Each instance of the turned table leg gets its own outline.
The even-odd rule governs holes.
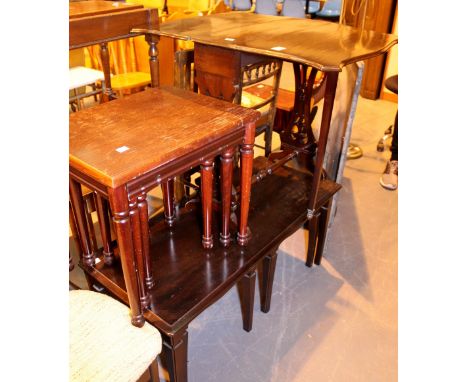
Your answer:
[[[220,235],[220,240],[221,244],[225,247],[229,245],[231,240],[230,236],[229,226],[230,220],[231,203],[232,187],[233,160],[234,152],[234,148],[230,147],[223,152],[221,156],[221,165],[222,209],[222,227]]]
[[[201,193],[202,201],[203,223],[203,234],[202,241],[203,247],[208,249],[213,247],[213,238],[211,226],[212,226],[212,204],[213,182],[213,168],[214,164],[212,159],[204,160],[201,166]]]
[[[238,239],[239,245],[243,246],[247,245],[249,239],[248,226],[247,227],[250,202],[250,200],[253,164],[253,157],[254,153],[253,149],[255,137],[255,123],[248,123],[245,127],[245,132],[244,141],[241,147],[241,174],[240,207],[240,213]]]
[[[115,224],[117,238],[121,261],[125,284],[127,291],[131,313],[131,318],[132,324],[138,327],[142,327],[145,323],[141,306],[137,274],[134,263],[134,248],[127,191],[124,186],[114,189],[108,188],[110,206]]]
[[[78,233],[81,250],[80,256],[84,265],[92,267],[95,263],[95,255],[92,249],[92,245],[88,229],[84,204],[81,187],[80,183],[70,178],[69,183],[70,199],[72,208],[76,223],[76,226]]]

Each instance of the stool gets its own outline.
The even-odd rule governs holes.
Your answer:
[[[69,100],[70,104],[72,104],[76,101],[78,111],[82,108],[81,101],[84,98],[98,94],[102,94],[102,90],[104,87],[104,76],[103,72],[93,69],[81,66],[69,68],[69,90],[74,91],[74,96],[70,97]],[[93,90],[91,92],[87,92],[80,94],[77,93],[77,89],[86,86],[91,86]],[[100,82],[101,86],[97,90],[97,83]]]
[[[241,146],[241,167],[240,206],[237,241],[241,246],[246,245],[250,237],[247,226],[253,161],[253,147],[255,136],[255,123],[261,114],[257,111],[248,109],[209,97],[170,87],[148,89],[142,92],[69,115],[69,130],[70,198],[82,250],[81,260],[86,267],[94,267],[96,259],[86,222],[81,183],[108,201],[115,225],[118,247],[134,325],[141,326],[144,322],[142,312],[149,304],[149,291],[155,284],[152,272],[148,221],[147,192],[157,186],[162,185],[165,220],[169,228],[176,224],[174,200],[174,177],[180,175],[196,166],[201,166],[201,188],[203,227],[201,242],[204,248],[209,249],[214,245],[212,230],[213,163],[216,156],[221,155],[221,217],[220,242],[224,247],[231,244],[230,223],[233,159],[235,148]]]
[[[137,381],[149,367],[151,380],[159,381],[158,368],[156,358],[161,351],[162,343],[161,337],[157,329],[148,324],[139,329],[129,324],[128,307],[106,295],[86,290],[74,290],[69,292],[69,381],[74,382],[90,381],[95,382],[122,382]]]

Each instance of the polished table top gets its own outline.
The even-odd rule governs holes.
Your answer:
[[[170,21],[161,25],[159,30],[149,31],[151,33],[235,50],[275,57],[285,60],[309,65],[323,71],[341,71],[342,67],[348,64],[370,58],[383,53],[398,41],[396,36],[378,32],[364,31],[348,26],[326,21],[262,15],[246,12],[230,12],[220,14]]]
[[[234,134],[243,136],[245,123],[254,122],[259,118],[259,112],[215,99],[179,89],[162,87],[151,89],[92,108],[83,110],[79,113],[72,113],[69,118],[69,162],[72,167],[110,187],[117,187],[151,170],[155,170],[175,158],[183,158],[190,155],[203,141],[206,147]],[[177,129],[169,129],[168,126],[177,126]]]
[[[115,2],[100,0],[96,0],[90,1],[69,2],[69,19],[91,16],[101,14],[106,14],[116,12],[132,10],[142,8],[144,7],[142,5],[130,4],[119,2]]]

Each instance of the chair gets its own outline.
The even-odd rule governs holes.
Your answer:
[[[281,13],[282,16],[300,18],[305,18],[305,8],[304,4],[302,0],[284,0],[284,1]]]
[[[388,127],[385,131],[383,137],[379,141],[377,145],[377,151],[383,152],[385,148],[385,143],[387,140],[395,135],[397,140],[398,128],[398,111],[395,118],[394,124]],[[385,83],[385,87],[392,92],[398,95],[398,75],[394,75],[386,79]]]
[[[254,13],[268,15],[276,16],[278,15],[278,11],[276,6],[277,4],[276,0],[257,0],[255,4],[255,8]]]
[[[74,382],[92,381],[97,382],[119,382],[138,381],[148,368],[151,381],[159,381],[158,367],[156,358],[161,351],[162,344],[161,335],[153,326],[146,324],[140,329],[130,324],[128,312],[128,307],[106,295],[88,290],[71,290],[69,294],[69,381]]]
[[[342,0],[327,0],[324,5],[322,9],[316,13],[316,16],[322,18],[328,18],[328,19],[332,18],[332,19],[340,17],[341,12]]]
[[[72,108],[72,111],[75,111],[74,105],[76,105],[76,109],[79,110],[83,107],[83,99],[91,96],[95,96],[102,93],[105,86],[104,83],[104,75],[102,71],[100,71],[82,66],[78,66],[69,68],[69,90],[74,93],[69,98],[69,102]],[[92,91],[86,91],[83,93],[78,92],[79,89],[88,86],[92,87]]]

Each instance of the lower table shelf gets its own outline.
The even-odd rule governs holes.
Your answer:
[[[205,309],[220,298],[248,271],[254,268],[262,258],[276,250],[282,241],[302,226],[307,220],[307,206],[312,180],[311,174],[287,167],[282,167],[263,180],[253,185],[249,221],[252,236],[246,248],[233,243],[227,248],[222,247],[216,239],[214,248],[209,250],[203,249],[199,240],[202,230],[201,220],[196,212],[184,209],[180,211],[174,227],[169,229],[158,223],[151,226],[151,242],[150,247],[154,277],[157,283],[150,292],[150,308],[145,314],[145,318],[163,332],[169,335],[186,326]],[[123,276],[119,261],[110,266],[101,261],[92,269],[85,270],[112,293],[125,302],[127,302]],[[342,187],[329,180],[323,180],[320,185],[318,200],[318,206],[324,204]],[[215,218],[214,225],[214,232],[219,232]]]

